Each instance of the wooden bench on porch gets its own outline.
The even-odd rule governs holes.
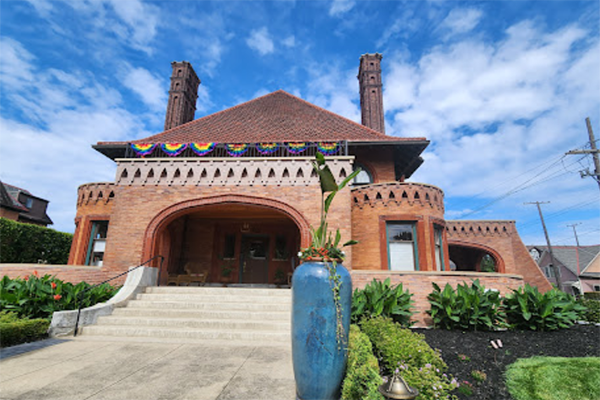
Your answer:
[[[197,283],[200,285],[205,285],[208,275],[206,271],[197,272],[200,268],[200,264],[192,262],[187,262],[184,267],[185,274],[169,275],[167,282],[167,285],[174,284],[178,286],[185,283],[188,287],[192,283]]]

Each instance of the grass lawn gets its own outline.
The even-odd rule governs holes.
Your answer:
[[[521,359],[509,366],[506,373],[507,387],[511,395],[517,400],[552,400],[556,399],[567,400],[600,400],[600,357],[569,358],[555,357],[533,357],[525,359]]]

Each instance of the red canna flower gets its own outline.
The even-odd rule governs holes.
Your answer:
[[[52,282],[51,281],[51,285],[52,289],[55,289],[57,287],[56,283]]]
[[[34,276],[38,277],[38,274],[37,270],[34,270],[33,273]]]
[[[59,300],[63,297],[62,296],[58,294],[54,296],[54,300]]]
[[[28,281],[29,280],[29,276],[25,276],[23,279],[25,280],[23,281]]]

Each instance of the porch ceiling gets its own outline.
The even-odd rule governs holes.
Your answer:
[[[264,207],[240,204],[222,204],[216,205],[205,206],[187,214],[188,218],[195,220],[200,219],[236,220],[254,220],[289,221],[293,223],[291,219],[288,216],[281,212]]]

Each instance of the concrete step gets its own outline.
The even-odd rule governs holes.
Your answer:
[[[98,324],[105,326],[127,326],[148,327],[187,328],[231,330],[249,330],[272,331],[278,331],[291,332],[291,321],[284,322],[272,321],[244,320],[218,319],[214,320],[208,319],[186,318],[171,318],[115,316],[111,315],[98,318]]]
[[[112,316],[145,317],[151,317],[162,318],[166,317],[179,318],[217,319],[252,320],[274,321],[285,322],[290,321],[291,317],[290,311],[271,311],[265,312],[225,310],[217,310],[171,309],[135,308],[127,308],[116,308],[113,312]]]
[[[249,341],[271,341],[281,343],[290,341],[290,332],[272,332],[252,330],[244,330],[226,331],[218,329],[204,329],[149,327],[117,326],[92,325],[82,328],[82,335],[112,336],[143,337],[181,339],[204,340],[226,340]]]
[[[291,297],[291,290],[289,289],[252,288],[217,287],[191,286],[161,286],[159,287],[150,287],[146,288],[145,293],[167,294],[169,293],[176,294],[188,293],[218,295],[234,295],[267,296],[276,296]]]
[[[201,302],[171,301],[161,301],[135,300],[126,305],[129,308],[143,308],[166,309],[183,309],[188,310],[192,309],[213,310],[227,310],[262,311],[266,312],[275,311],[291,311],[291,304],[282,304],[278,302],[274,304],[264,303],[255,303],[251,302],[239,303]]]
[[[175,301],[201,303],[247,303],[251,302],[257,304],[271,304],[275,303],[280,304],[291,304],[291,297],[283,296],[271,296],[273,297],[255,295],[251,296],[247,295],[242,295],[228,294],[218,295],[194,293],[143,293],[136,296],[136,300],[159,301]]]

